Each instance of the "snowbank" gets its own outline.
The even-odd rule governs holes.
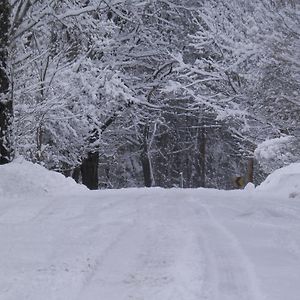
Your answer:
[[[256,188],[256,191],[264,191],[268,192],[273,193],[280,197],[295,198],[300,199],[300,163],[294,163],[287,166],[279,169],[270,174],[263,183]]]
[[[83,185],[79,185],[72,178],[66,178],[62,174],[52,171],[50,171],[39,165],[31,163],[21,158],[17,158],[11,163],[0,166],[0,198],[21,197],[19,196],[26,197],[46,195],[52,195],[66,193],[76,193],[88,190]]]

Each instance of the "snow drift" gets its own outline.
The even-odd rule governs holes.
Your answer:
[[[287,198],[300,198],[300,163],[294,163],[287,166],[279,169],[270,174],[263,183],[256,188],[256,191],[261,191],[275,194],[280,197]]]
[[[8,164],[0,166],[0,199],[6,197],[20,197],[27,198],[33,195],[38,196],[50,194],[49,195],[61,194],[66,192],[75,193],[88,190],[83,185],[79,185],[72,178],[67,178],[61,174],[53,171],[50,171],[39,165],[27,161],[21,157]]]

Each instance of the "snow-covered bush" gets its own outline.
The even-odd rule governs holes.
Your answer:
[[[292,136],[283,136],[285,137],[276,138],[264,141],[263,143],[259,144],[255,152],[255,157],[263,169],[266,173],[270,173],[279,168],[290,164],[291,163],[296,162],[300,160],[300,140]]]

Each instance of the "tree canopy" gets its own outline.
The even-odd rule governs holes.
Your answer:
[[[90,161],[96,165],[96,187],[157,186],[171,186],[232,188],[232,177],[245,173],[248,158],[252,157],[256,147],[265,140],[290,136],[295,142],[299,140],[300,116],[300,38],[300,4],[292,0],[273,1],[269,0],[217,0],[207,1],[149,0],[145,1],[129,0],[114,1],[92,0],[83,1],[71,0],[64,1],[12,0],[1,2],[0,19],[1,24],[0,75],[0,159],[2,164],[11,160],[13,149],[27,159],[72,176],[77,180],[86,180],[78,173],[87,158],[95,157]],[[294,160],[299,158],[292,145],[285,149]],[[257,168],[257,180],[269,168]]]

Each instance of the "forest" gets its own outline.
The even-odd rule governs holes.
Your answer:
[[[300,4],[297,0],[73,0],[0,0],[0,164],[6,164],[19,155],[30,161],[72,177],[91,189],[154,186],[167,187],[208,187],[222,189],[234,188],[234,178],[243,177],[245,181],[261,182],[267,174],[280,167],[300,160]],[[248,173],[254,163],[254,175]]]

